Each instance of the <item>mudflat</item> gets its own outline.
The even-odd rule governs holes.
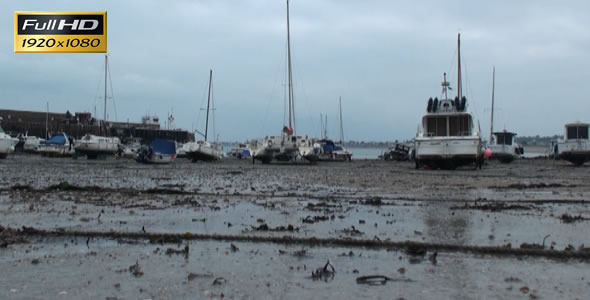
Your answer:
[[[244,160],[226,160],[214,163],[194,163],[181,159],[170,165],[151,166],[138,164],[131,160],[53,159],[30,155],[14,155],[0,161],[0,253],[0,299],[86,298],[137,299],[228,297],[235,298],[402,298],[512,298],[525,296],[532,298],[585,298],[590,290],[590,231],[586,228],[590,223],[590,166],[574,167],[566,162],[541,159],[523,159],[510,164],[488,163],[482,169],[434,170],[416,170],[413,163],[367,160],[338,163],[264,165]]]

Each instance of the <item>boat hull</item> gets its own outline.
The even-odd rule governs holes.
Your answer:
[[[590,160],[590,140],[571,140],[567,141],[558,143],[558,150],[559,158],[565,160],[574,164],[575,165],[582,165]]]
[[[214,153],[206,151],[196,150],[198,151],[194,151],[186,152],[186,157],[194,162],[199,161],[216,161],[221,159],[220,155],[218,153]]]
[[[5,137],[7,138],[0,138],[0,159],[6,158],[9,153],[13,153],[15,150],[15,146],[18,142],[18,139],[9,137]]]
[[[175,161],[176,157],[176,155],[159,154],[157,153],[149,156],[138,157],[136,158],[136,162],[148,164],[169,164]]]
[[[491,150],[491,155],[490,159],[495,160],[497,160],[503,163],[509,163],[520,157],[517,153],[518,149],[518,148],[514,146],[504,145],[490,145],[489,149]]]
[[[431,168],[453,169],[460,166],[476,164],[475,165],[481,167],[482,161],[481,141],[479,137],[469,136],[471,137],[444,137],[422,138],[416,138],[415,146],[416,160],[416,166],[419,167],[425,165]]]

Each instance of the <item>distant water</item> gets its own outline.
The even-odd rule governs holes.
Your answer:
[[[379,155],[381,155],[383,151],[387,150],[386,147],[381,148],[361,147],[347,147],[347,150],[351,151],[353,153],[352,157],[353,161],[355,159],[377,159]]]

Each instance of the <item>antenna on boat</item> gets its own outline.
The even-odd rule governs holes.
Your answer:
[[[493,133],[494,107],[494,100],[495,82],[495,65],[493,68],[492,91],[491,100],[491,113],[490,132],[490,138],[489,142],[491,143],[493,139]]]
[[[286,0],[287,4],[287,42],[288,76],[288,100],[289,122],[289,128],[293,129],[293,134],[295,134],[295,130],[294,97],[293,92],[292,69],[291,57],[290,40],[290,31],[289,8],[289,0]]]
[[[447,92],[448,89],[450,89],[450,84],[446,79],[446,73],[447,72],[443,73],[443,83],[442,81],[441,85],[443,88],[444,99],[448,99]]]

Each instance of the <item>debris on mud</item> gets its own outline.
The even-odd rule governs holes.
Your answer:
[[[470,205],[466,203],[462,206],[453,206],[449,208],[452,210],[479,210],[495,212],[506,210],[529,210],[533,208],[532,206],[528,206],[515,204],[507,204],[503,202],[495,202],[497,203],[476,204]]]
[[[407,278],[401,279],[396,279],[383,275],[368,275],[364,276],[361,276],[355,279],[357,284],[378,285],[384,285],[389,281],[394,281],[401,282],[399,281],[408,282],[412,282],[412,280]]]
[[[312,272],[312,278],[314,281],[317,280],[322,280],[326,281],[333,280],[336,272],[334,266],[330,263],[329,259],[324,266],[313,271]]]
[[[359,236],[364,234],[364,233],[357,229],[356,229],[354,225],[351,225],[350,228],[345,228],[339,231],[341,232],[350,235],[355,236]]]
[[[142,271],[141,267],[138,263],[138,261],[136,261],[136,263],[128,268],[130,273],[136,277],[140,277],[144,275],[143,271]]]
[[[190,281],[200,278],[210,278],[214,276],[211,274],[204,274],[194,273],[190,272],[187,276],[187,280]]]
[[[222,285],[226,283],[228,281],[224,278],[222,277],[218,277],[216,278],[215,278],[212,284],[213,285]]]
[[[564,213],[559,219],[564,223],[572,223],[578,221],[585,221],[590,220],[590,218],[586,218],[581,216],[581,214],[577,216],[573,216],[566,213]]]
[[[188,243],[183,249],[179,249],[167,248],[165,254],[170,256],[173,255],[183,255],[187,258],[189,257],[189,253],[190,249]]]

